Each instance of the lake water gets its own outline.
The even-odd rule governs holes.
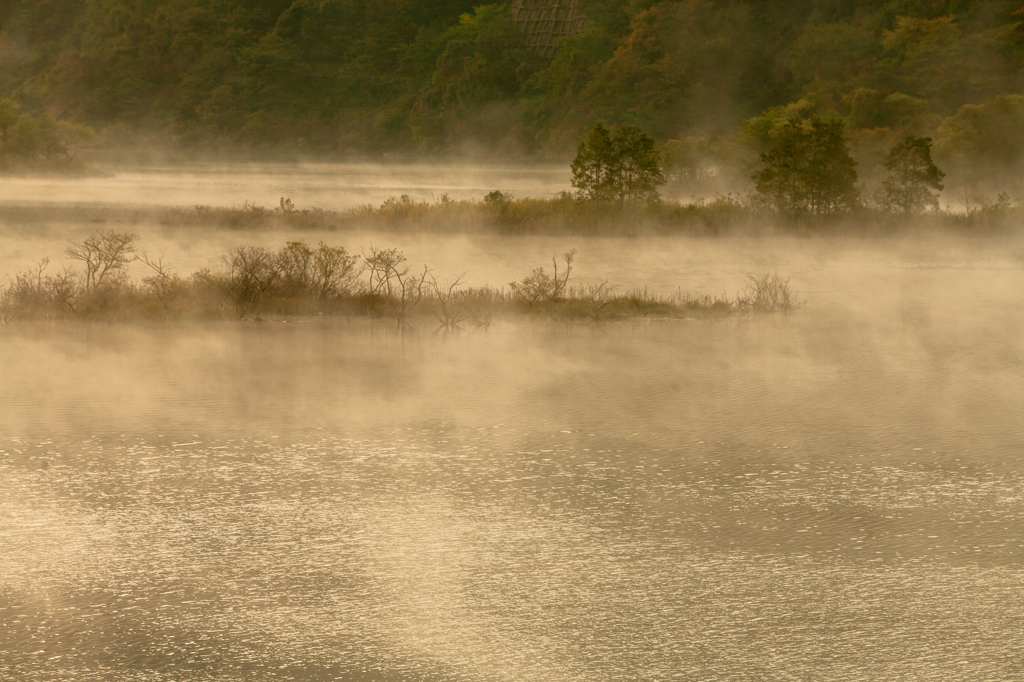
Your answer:
[[[346,210],[366,203],[378,204],[390,196],[408,195],[419,201],[434,201],[445,193],[454,199],[479,199],[495,189],[521,196],[549,196],[569,188],[571,176],[568,166],[500,166],[360,163],[356,164],[235,164],[222,165],[200,164],[140,166],[116,168],[107,176],[68,181],[59,177],[6,177],[0,187],[0,203],[44,205],[69,203],[87,205],[113,203],[131,206],[233,206],[246,202],[275,207],[281,197],[291,198],[297,207],[315,206],[331,210]]]
[[[1020,680],[1024,674],[1024,249],[1019,239],[572,239],[346,233],[321,236],[353,247],[394,244],[446,276],[466,272],[470,283],[503,285],[567,248],[578,248],[578,278],[658,291],[735,292],[749,271],[787,274],[807,305],[795,315],[710,322],[657,320],[595,326],[521,320],[443,336],[424,323],[403,331],[387,320],[297,319],[263,324],[21,324],[0,327],[0,679],[5,680],[934,680]],[[142,225],[138,231],[183,272],[213,262],[233,243],[281,243],[289,235],[178,231]],[[46,254],[59,260],[62,239],[95,228],[88,225],[1,226],[7,269]]]

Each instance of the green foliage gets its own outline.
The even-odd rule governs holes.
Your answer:
[[[932,18],[908,16],[899,16],[892,30],[884,31],[881,44],[885,50],[892,79],[901,91],[933,101],[939,109],[953,110],[966,103],[993,96],[1003,91],[1020,89],[1021,81],[1021,24],[1010,12],[994,14],[998,22],[973,31],[968,23],[953,14]]]
[[[17,144],[35,144],[31,125],[46,128],[45,112],[98,129],[135,130],[186,146],[232,145],[306,152],[458,151],[474,146],[507,154],[532,153],[564,159],[595,123],[640,127],[657,141],[731,134],[743,120],[794,102],[808,102],[818,115],[847,115],[852,129],[892,128],[900,134],[935,135],[934,122],[967,106],[1024,91],[1024,22],[1016,0],[961,0],[957,2],[796,0],[782,4],[739,0],[579,0],[590,27],[584,34],[562,40],[550,61],[529,52],[504,3],[476,5],[468,0],[145,0],[23,0],[0,4],[0,97],[20,104],[27,118]]]
[[[612,145],[615,153],[612,177],[613,195],[621,203],[628,201],[653,201],[659,198],[657,187],[666,181],[660,168],[661,156],[652,139],[645,135],[637,126],[627,126],[616,132],[612,139]]]
[[[1004,172],[1024,160],[1024,95],[1001,95],[993,99],[979,104],[964,105],[955,115],[944,120],[938,131],[938,147],[944,156],[965,159],[977,166],[992,168],[995,172]]]
[[[615,155],[610,132],[602,125],[598,124],[579,145],[576,156],[572,164],[572,186],[578,189],[580,197],[598,203],[602,200],[610,199],[612,192]]]
[[[33,116],[22,113],[21,108],[16,102],[0,98],[0,166],[66,163],[72,161],[77,153],[79,146],[95,139],[95,133],[91,128],[66,121],[56,121],[47,114]]]
[[[812,118],[816,107],[812,102],[805,100],[799,100],[783,106],[774,107],[764,112],[759,116],[746,120],[743,125],[742,133],[748,146],[759,154],[763,153],[785,135],[792,124],[797,121],[805,122]]]
[[[849,122],[853,129],[870,129],[885,128],[906,129],[910,128],[919,129],[928,126],[929,105],[927,101],[900,93],[887,93],[869,88],[859,88],[843,99],[849,108]]]
[[[938,209],[938,197],[933,191],[941,191],[943,187],[941,181],[945,174],[933,163],[931,156],[931,138],[908,136],[890,150],[884,167],[891,173],[883,182],[878,197],[878,202],[884,210],[897,211],[907,215],[920,212],[927,207]]]
[[[595,80],[597,70],[614,55],[616,44],[615,38],[598,26],[593,26],[583,34],[563,39],[555,56],[547,67],[532,75],[524,90],[526,97],[523,116],[523,122],[534,138],[534,142],[543,148],[562,150],[571,147],[572,143],[582,135],[595,116],[593,108],[584,96]]]
[[[635,126],[626,126],[612,134],[599,123],[578,147],[577,155],[571,166],[573,175],[572,186],[578,189],[581,198],[595,202],[614,200],[622,204],[628,201],[649,201],[658,199],[657,186],[666,182],[660,168],[660,152],[651,139]]]
[[[806,121],[795,118],[788,120],[780,130],[774,131],[767,148],[760,157],[764,167],[752,176],[759,193],[775,210],[792,217],[805,216],[822,217],[833,216],[850,211],[856,206],[858,199],[856,166],[849,153],[843,132],[844,124],[840,119],[824,120],[816,117]]]
[[[820,26],[810,26],[794,41],[789,51],[787,63],[796,83],[800,84],[803,97],[835,108],[845,94],[862,83],[870,83],[873,66],[881,57],[883,50],[872,30],[866,26],[849,23],[833,23]]]
[[[473,14],[462,14],[459,24],[437,38],[444,48],[437,60],[436,69],[413,108],[414,135],[422,148],[433,151],[449,146],[444,138],[444,131],[469,114],[488,104],[509,101],[516,97],[527,80],[542,65],[542,60],[527,49],[525,38],[514,22],[506,4],[477,7]],[[488,137],[501,137],[501,132],[495,131]]]

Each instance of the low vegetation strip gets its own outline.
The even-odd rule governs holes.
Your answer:
[[[0,206],[0,221],[11,224],[88,223],[112,227],[154,224],[170,227],[201,227],[240,230],[269,230],[280,229],[341,232],[360,229],[400,232],[467,233],[526,235],[608,236],[678,235],[706,237],[739,234],[880,235],[927,231],[975,234],[1000,233],[1024,227],[1024,206],[1012,204],[1005,195],[993,199],[976,192],[964,198],[964,211],[938,210],[907,216],[901,213],[866,206],[844,217],[827,221],[794,220],[778,215],[754,195],[727,194],[685,202],[669,199],[640,203],[594,205],[568,194],[547,198],[520,198],[495,190],[479,200],[469,199],[454,200],[446,195],[427,201],[414,200],[407,195],[392,197],[378,205],[364,205],[348,211],[335,211],[314,207],[297,208],[289,198],[282,198],[275,208],[248,202],[232,207],[195,206],[185,207],[127,207],[114,205],[52,206]]]
[[[562,321],[603,321],[636,318],[712,318],[759,313],[791,313],[801,306],[787,279],[773,273],[750,277],[746,287],[733,298],[680,293],[665,297],[638,290],[621,293],[607,283],[587,284],[570,283],[576,256],[575,249],[553,258],[551,268],[540,267],[502,288],[465,286],[463,276],[441,280],[427,265],[414,269],[405,255],[395,248],[371,248],[360,254],[320,242],[315,248],[302,241],[291,241],[276,251],[259,246],[239,246],[229,252],[218,270],[202,269],[183,277],[139,248],[137,235],[110,230],[70,244],[63,252],[72,263],[53,268],[47,258],[38,262],[34,268],[17,272],[0,292],[0,318],[9,323],[21,320],[246,319],[260,321],[270,316],[355,315],[393,318],[403,323],[419,320],[435,320],[439,329],[452,330],[469,326],[486,327],[495,319],[527,316]],[[140,279],[131,279],[128,268],[132,263],[143,266],[148,273]]]

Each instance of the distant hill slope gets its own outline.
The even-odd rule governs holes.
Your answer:
[[[908,128],[930,133],[964,106],[1024,92],[1024,0],[794,0],[784,3],[762,0],[660,2],[629,0],[578,0],[578,9],[587,17],[585,33],[559,40],[550,57],[531,51],[507,4],[479,5],[463,0],[17,0],[0,5],[0,97],[19,103],[22,111],[88,125],[124,140],[141,131],[185,145],[217,144],[355,152],[484,150],[493,154],[565,156],[595,122],[638,125],[660,141],[732,133],[747,118],[802,100],[817,112],[844,115],[851,131]]]

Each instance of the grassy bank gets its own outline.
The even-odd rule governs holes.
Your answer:
[[[256,246],[238,246],[223,257],[221,267],[180,275],[139,249],[135,234],[107,230],[65,248],[66,264],[56,265],[43,258],[34,268],[17,272],[0,291],[0,318],[7,322],[26,320],[244,319],[258,321],[273,317],[324,315],[354,315],[392,318],[401,322],[428,322],[443,330],[488,325],[497,319],[530,317],[549,320],[595,322],[648,317],[669,318],[715,318],[745,314],[794,312],[800,305],[787,280],[777,275],[751,276],[744,290],[732,298],[679,292],[670,297],[637,290],[622,292],[607,283],[591,285],[572,282],[575,251],[567,252],[503,287],[466,287],[461,276],[445,280],[427,266],[413,270],[406,256],[396,249],[372,248],[358,255],[340,246],[291,241],[276,251]],[[129,277],[129,266],[142,267],[148,274],[136,279]]]
[[[1004,198],[971,204],[966,211],[942,210],[907,216],[869,207],[826,221],[787,218],[771,211],[752,197],[730,194],[687,202],[665,199],[656,202],[619,205],[607,202],[597,205],[566,195],[549,198],[518,198],[494,190],[482,200],[452,200],[446,194],[433,201],[416,201],[405,195],[391,198],[379,205],[364,205],[348,211],[335,211],[312,207],[296,207],[289,198],[281,198],[276,208],[250,203],[232,207],[195,206],[185,207],[51,206],[38,207],[0,206],[0,220],[20,224],[39,222],[83,222],[112,226],[128,226],[149,223],[171,226],[256,230],[287,229],[333,231],[364,229],[401,232],[516,234],[523,235],[610,236],[671,235],[700,236],[770,234],[879,235],[943,231],[962,234],[995,234],[1024,229],[1024,208]]]

